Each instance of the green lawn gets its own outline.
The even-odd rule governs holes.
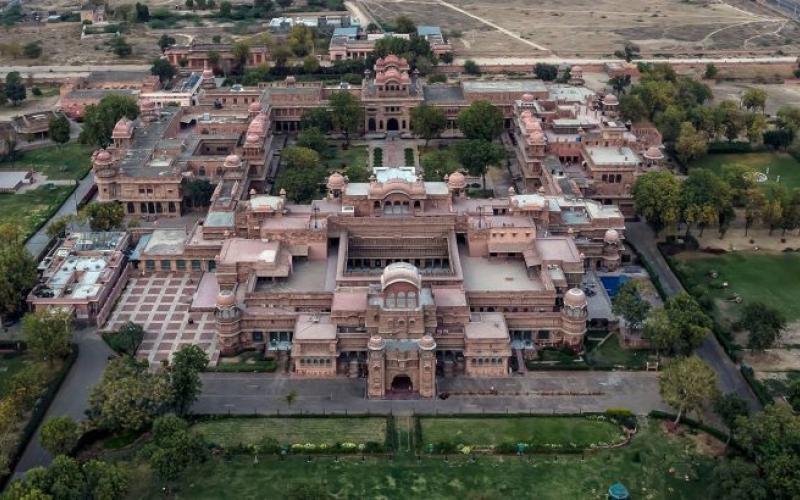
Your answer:
[[[463,170],[463,167],[456,157],[454,148],[450,147],[427,147],[421,146],[418,153],[420,160],[420,164],[424,171],[425,180],[430,181],[442,181],[445,174],[453,172],[457,170]]]
[[[45,184],[36,189],[19,194],[7,193],[0,193],[0,223],[15,223],[21,227],[26,238],[32,235],[39,226],[54,214],[74,190],[76,186],[57,186],[50,184]]]
[[[566,447],[573,444],[578,448],[589,448],[591,444],[604,443],[612,443],[620,440],[623,434],[619,425],[605,420],[597,420],[581,417],[526,417],[474,418],[465,417],[445,418],[431,417],[420,419],[423,445],[446,441],[471,446],[491,446],[503,443],[513,443],[524,442],[534,446],[541,446],[547,444],[558,444]]]
[[[596,347],[599,341],[593,341],[587,340],[587,352],[586,356],[589,364],[596,367],[608,367],[623,366],[630,369],[644,369],[651,352],[647,350],[640,350],[624,349],[621,345],[616,335],[613,335],[600,346]]]
[[[23,170],[32,169],[45,175],[51,180],[72,179],[82,179],[91,169],[90,159],[92,150],[90,146],[74,143],[70,143],[62,146],[50,146],[30,151],[19,153],[15,161],[0,163],[0,170]]]
[[[255,444],[267,437],[275,439],[281,444],[307,443],[332,445],[338,442],[351,442],[362,444],[371,441],[384,443],[387,429],[386,419],[381,417],[369,418],[313,418],[281,418],[259,417],[257,418],[232,418],[202,422],[195,425],[193,429],[202,434],[209,442],[222,446],[233,446],[239,444]]]
[[[724,165],[738,164],[748,166],[765,174],[768,167],[769,169],[768,179],[774,182],[779,174],[781,183],[789,188],[800,187],[800,163],[788,154],[765,152],[763,153],[721,154],[709,154],[691,163],[690,168],[708,168],[717,173],[721,173]]]
[[[719,255],[712,255],[693,252],[684,252],[673,257],[676,269],[687,289],[700,284],[706,286],[713,297],[722,300],[729,299],[735,293],[740,295],[745,303],[752,301],[760,301],[774,306],[783,311],[789,321],[800,320],[800,255],[795,253],[735,252]],[[740,306],[731,303],[731,307],[725,310],[735,312]],[[718,273],[718,279],[711,279],[709,275],[712,270]],[[721,288],[722,282],[728,282],[728,288]]]
[[[29,356],[23,355],[13,355],[15,356],[4,357],[0,357],[0,398],[4,397],[9,389],[13,376],[24,368],[34,363]]]
[[[343,149],[342,145],[337,144],[329,147],[327,153],[323,159],[323,163],[328,171],[332,170],[343,171],[349,166],[355,164],[366,166],[368,159],[368,150],[367,146],[355,146],[351,145],[347,150]]]
[[[713,459],[697,453],[688,439],[666,436],[654,422],[645,422],[639,433],[627,447],[580,455],[558,456],[508,457],[480,456],[474,461],[466,457],[450,456],[447,462],[440,458],[399,457],[393,461],[372,456],[364,461],[357,457],[335,460],[330,457],[313,457],[308,464],[303,457],[289,456],[282,460],[273,456],[260,456],[257,462],[250,456],[238,456],[228,459],[218,457],[186,471],[173,490],[175,498],[209,499],[304,498],[476,499],[480,498],[605,499],[608,486],[619,480],[630,490],[631,498],[657,500],[676,499],[705,499]],[[127,498],[165,498],[160,484],[153,481],[147,466],[132,467],[131,490]],[[303,486],[305,496],[297,494]]]

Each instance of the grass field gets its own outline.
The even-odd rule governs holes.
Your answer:
[[[724,300],[729,298],[735,293],[739,294],[745,302],[758,301],[773,305],[783,311],[789,321],[800,320],[800,278],[800,255],[793,253],[762,253],[738,252],[712,256],[706,254],[686,252],[674,256],[677,270],[687,288],[697,285],[706,285],[714,298]],[[713,270],[720,276],[713,281],[708,274]],[[728,288],[721,288],[722,282],[728,282]]]
[[[558,444],[564,446],[576,445],[577,448],[587,448],[599,442],[608,443],[617,442],[622,434],[620,426],[610,422],[578,417],[525,417],[479,418],[458,417],[454,418],[433,418],[421,418],[422,443],[427,444],[446,441],[473,446],[490,446],[505,443],[525,442],[531,445],[540,446],[547,444]]]
[[[589,364],[596,367],[606,367],[623,366],[630,369],[644,369],[651,352],[646,350],[637,350],[625,349],[621,346],[616,334],[603,343],[603,345],[596,347],[597,342],[587,343],[587,352],[586,357]]]
[[[328,151],[323,159],[323,163],[329,171],[334,170],[343,171],[349,166],[355,164],[366,166],[368,159],[368,150],[367,146],[359,146],[351,145],[347,150],[343,149],[342,145],[338,145],[328,147]]]
[[[21,194],[5,193],[0,194],[0,223],[15,223],[21,227],[25,238],[29,237],[41,224],[52,216],[75,189],[75,186],[58,186],[47,184]]]
[[[626,447],[589,453],[584,456],[478,457],[474,461],[467,457],[429,458],[399,457],[393,461],[382,458],[370,457],[363,461],[354,457],[334,461],[333,457],[315,457],[308,463],[303,457],[291,456],[284,458],[262,455],[257,462],[250,456],[239,456],[229,459],[216,458],[186,471],[173,490],[174,498],[210,499],[305,498],[477,499],[481,498],[604,499],[608,486],[619,480],[630,490],[631,498],[658,500],[706,498],[707,483],[714,460],[698,453],[688,439],[665,435],[654,421],[644,421],[640,431]],[[160,483],[153,481],[147,466],[132,467],[131,490],[127,498],[165,498]],[[483,420],[487,428],[495,420]]]
[[[352,442],[360,444],[372,441],[381,443],[385,441],[387,426],[385,418],[270,418],[234,418],[208,421],[196,424],[193,429],[203,435],[209,442],[222,446],[233,446],[239,444],[254,444],[268,437],[275,439],[281,444],[307,443],[332,445],[338,442]]]
[[[51,146],[30,151],[18,153],[16,161],[0,163],[0,170],[23,170],[32,169],[46,176],[50,180],[73,179],[81,179],[90,171],[91,167],[90,159],[92,147],[76,143],[70,143],[62,146]]]
[[[767,153],[719,154],[710,154],[692,163],[689,168],[708,168],[720,175],[725,165],[743,165],[763,173],[769,168],[768,180],[775,181],[780,175],[780,183],[791,189],[792,188],[800,187],[800,163],[788,154],[765,152]]]

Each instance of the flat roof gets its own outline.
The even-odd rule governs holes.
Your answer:
[[[437,84],[423,85],[423,96],[425,102],[442,103],[447,103],[452,102],[456,103],[465,101],[462,87],[459,85]]]
[[[336,325],[332,323],[329,315],[322,315],[300,314],[297,319],[294,331],[294,340],[336,340]]]
[[[217,211],[209,211],[204,222],[204,227],[233,227],[235,217],[233,212]]]
[[[596,165],[627,165],[632,166],[640,164],[639,156],[628,147],[624,146],[622,147],[586,147],[587,151],[592,161]]]
[[[532,93],[536,92],[540,93],[547,92],[547,86],[540,80],[533,80],[516,79],[514,80],[476,80],[466,81],[462,83],[464,90],[470,92],[528,92]]]
[[[416,169],[412,166],[400,166],[396,167],[373,167],[373,173],[375,174],[377,181],[382,183],[391,181],[392,180],[401,180],[407,182],[415,182],[417,179]]]
[[[142,253],[146,255],[181,255],[184,251],[184,245],[188,235],[184,229],[156,229],[150,236],[149,240],[144,248]]]
[[[437,26],[432,26],[422,25],[417,27],[417,35],[421,36],[442,35],[441,27]]]
[[[491,260],[484,257],[471,257],[463,246],[459,246],[459,254],[464,282],[464,286],[467,291],[507,291],[512,292],[535,291],[541,291],[545,289],[543,283],[537,278],[533,278],[528,275],[526,267],[522,260],[508,259]]]
[[[470,315],[470,320],[465,326],[465,334],[467,339],[509,339],[508,330],[503,313],[494,313],[475,313]]]
[[[288,278],[273,281],[258,279],[255,291],[260,292],[316,292],[333,291],[333,285],[327,287],[328,260],[294,260],[292,266],[292,271]]]
[[[233,264],[247,262],[256,262],[275,263],[280,249],[280,243],[276,241],[267,241],[239,238],[233,238],[226,241],[220,255],[220,264]]]
[[[26,171],[2,171],[0,174],[0,189],[5,190],[11,190],[15,189],[29,177],[30,173]]]

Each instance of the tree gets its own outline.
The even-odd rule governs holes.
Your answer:
[[[275,62],[275,66],[281,68],[285,67],[287,65],[288,59],[292,54],[290,50],[285,46],[282,45],[275,48],[273,52],[273,59]]]
[[[761,476],[757,466],[740,458],[735,458],[727,460],[722,460],[715,466],[708,484],[708,492],[709,498],[732,500],[766,500],[770,497],[767,490],[767,486]]]
[[[626,42],[622,50],[618,50],[614,52],[615,56],[623,59],[627,62],[631,62],[634,58],[638,58],[640,54],[640,48],[636,45],[630,42]]]
[[[795,412],[800,412],[800,379],[796,378],[790,382],[788,388],[786,396],[787,401]]]
[[[293,2],[293,0],[277,0],[278,5],[282,8],[285,9],[289,7],[290,7]]]
[[[733,392],[720,395],[714,400],[714,411],[720,418],[725,425],[729,430],[729,435],[726,444],[730,443],[736,419],[741,416],[748,416],[750,411],[749,407],[746,401]]]
[[[161,83],[164,84],[168,82],[175,76],[176,72],[175,68],[166,59],[157,58],[153,60],[153,62],[150,71],[153,76],[158,76]]]
[[[174,354],[172,362],[169,368],[169,374],[174,396],[174,407],[177,414],[181,415],[186,414],[199,395],[202,385],[199,375],[206,367],[209,361],[205,352],[197,344],[184,347]]]
[[[482,177],[482,184],[485,189],[485,175],[487,170],[490,165],[498,165],[506,156],[505,151],[502,146],[480,139],[468,139],[470,140],[460,141],[454,146],[457,158],[470,175]]]
[[[87,105],[84,115],[83,128],[79,137],[79,141],[85,144],[91,144],[101,147],[105,147],[111,143],[111,134],[116,123],[123,117],[133,120],[138,116],[139,110],[136,100],[130,96],[118,94],[104,96],[97,105]]]
[[[40,57],[42,53],[42,49],[41,45],[39,41],[35,41],[27,43],[23,47],[23,52],[26,58],[35,59]]]
[[[757,351],[762,351],[772,346],[781,336],[785,330],[787,325],[787,319],[781,311],[763,302],[752,302],[745,305],[740,312],[739,318],[735,325],[739,329],[745,330],[749,332],[748,343],[748,348]]]
[[[304,128],[298,135],[297,140],[298,146],[316,151],[321,156],[326,152],[328,145],[325,135],[316,127]]]
[[[683,122],[680,126],[679,132],[675,146],[675,149],[679,159],[685,164],[694,159],[705,155],[708,145],[707,139],[703,133],[697,131],[691,122]]]
[[[631,82],[631,77],[627,74],[623,75],[619,75],[614,77],[609,80],[609,84],[610,84],[613,90],[617,95],[621,95],[625,93],[626,88],[630,86]]]
[[[689,233],[692,223],[698,222],[704,225],[718,222],[722,225],[728,219],[733,217],[732,200],[732,191],[730,186],[723,178],[707,169],[691,168],[687,178],[682,185],[681,196],[681,206],[684,220],[687,224],[687,234]]]
[[[684,355],[688,355],[694,348],[698,347],[711,332],[712,321],[703,311],[695,299],[683,291],[682,293],[669,298],[666,302],[664,308],[670,323],[677,331],[676,343],[669,348],[670,352]]]
[[[89,461],[83,465],[83,471],[87,485],[87,489],[93,500],[114,500],[120,498],[124,498],[128,489],[129,481],[129,476],[127,470],[119,465],[106,462],[95,459]]]
[[[25,87],[19,73],[15,71],[7,73],[5,81],[4,92],[7,99],[15,106],[20,102],[26,99],[27,96]]]
[[[74,220],[74,216],[70,215],[65,215],[54,219],[45,227],[45,232],[49,239],[56,238],[61,238],[65,236],[69,225]]]
[[[150,19],[149,7],[145,4],[137,2],[135,5],[136,17],[136,21],[141,23],[149,21]]]
[[[788,106],[782,106],[776,113],[779,128],[783,128],[791,130],[796,136],[800,126],[800,107]]]
[[[298,394],[296,390],[292,390],[284,396],[284,399],[289,407],[291,407],[293,403],[297,400],[298,396]]]
[[[443,111],[430,105],[423,104],[411,110],[411,129],[413,133],[425,139],[425,146],[427,147],[429,140],[439,136],[446,126],[446,117]]]
[[[479,66],[473,59],[469,59],[464,62],[464,70],[466,74],[473,75],[480,75],[481,71]]]
[[[113,229],[122,227],[124,219],[125,213],[122,203],[113,201],[111,202],[94,202],[84,207],[81,213],[81,217],[87,220],[92,230],[97,231],[109,231]]]
[[[681,183],[671,171],[665,170],[656,172],[649,172],[639,176],[633,186],[632,193],[636,212],[645,218],[650,225],[658,232],[665,228],[676,224],[679,218],[680,210]]]
[[[763,411],[748,418],[742,417],[737,418],[734,433],[737,442],[760,469],[774,498],[800,498],[800,478],[797,473],[800,468],[800,455],[797,451],[800,447],[800,416],[793,414],[791,408],[785,405],[772,404],[766,406]]]
[[[618,290],[612,302],[612,310],[615,314],[623,317],[632,330],[637,330],[641,329],[651,307],[649,303],[642,298],[639,292],[639,284],[635,281],[626,281]]]
[[[173,405],[173,390],[169,380],[164,372],[154,373],[150,372],[146,361],[138,361],[130,357],[125,356],[110,360],[104,371],[100,382],[91,389],[87,414],[94,425],[113,432],[122,431],[138,431],[150,424],[156,417],[162,414]]]
[[[441,62],[445,64],[452,64],[454,59],[454,56],[452,52],[445,52],[440,54],[439,58],[440,62]]]
[[[241,73],[246,64],[249,57],[250,51],[250,45],[245,41],[238,41],[233,45],[232,49],[232,53],[235,61],[238,68],[238,72]]]
[[[661,306],[650,311],[643,325],[644,337],[648,339],[660,358],[660,352],[673,350],[680,340],[680,331],[672,325],[666,310]]]
[[[558,66],[552,64],[542,63],[537,63],[534,67],[534,75],[539,79],[546,81],[552,81],[556,79],[558,75]]]
[[[713,79],[717,76],[718,72],[718,68],[712,63],[708,63],[706,66],[704,74],[704,78],[707,79]]]
[[[396,32],[404,34],[413,33],[416,31],[416,26],[412,20],[408,16],[402,15],[394,19],[394,28]]]
[[[47,469],[39,468],[37,472],[30,470],[26,475],[26,479],[35,487],[55,499],[78,499],[82,498],[82,494],[85,486],[84,479],[80,466],[75,459],[62,455],[55,457],[50,465]]]
[[[162,481],[169,481],[175,479],[184,469],[190,465],[204,461],[208,456],[208,448],[200,435],[190,430],[187,423],[179,417],[170,414],[162,416],[155,420],[153,424],[153,450],[149,461],[151,467]]]
[[[318,152],[312,149],[300,146],[290,146],[283,149],[281,157],[285,165],[285,169],[292,170],[310,170],[320,166],[320,156]]]
[[[716,395],[716,376],[713,370],[699,358],[695,356],[684,358],[678,358],[669,363],[659,375],[659,381],[660,393],[665,402],[678,410],[675,423],[679,423],[684,413],[693,411],[700,408],[705,402],[710,400]]]
[[[760,144],[763,140],[764,134],[768,126],[767,117],[763,114],[750,113],[746,118],[746,132],[748,139],[751,144]]]
[[[349,148],[351,134],[357,133],[363,121],[363,109],[358,99],[348,92],[344,91],[340,91],[332,94],[329,99],[329,104],[331,108],[331,119],[333,127],[345,136],[345,146]]]
[[[51,362],[56,359],[66,357],[71,351],[70,343],[73,331],[71,313],[62,309],[49,309],[36,311],[25,316],[22,324],[22,328],[29,350],[41,358]]]
[[[28,252],[24,245],[24,240],[19,226],[3,222],[0,226],[0,319],[19,313],[22,309],[25,297],[36,282],[38,277],[36,262]]]
[[[332,124],[331,113],[325,108],[319,107],[321,108],[313,108],[305,111],[301,117],[300,124],[301,129],[315,128],[324,133],[328,133],[332,128]]]
[[[313,53],[314,49],[315,33],[313,29],[303,24],[299,24],[292,27],[287,37],[287,43],[289,48],[296,57],[303,57]]]
[[[136,352],[144,337],[144,329],[138,324],[128,321],[121,326],[116,332],[108,333],[104,334],[103,337],[111,348],[118,353],[130,356],[135,356]]]
[[[316,57],[312,55],[307,55],[303,60],[303,71],[308,74],[312,74],[318,72],[320,67],[319,61]]]
[[[227,18],[231,16],[232,10],[232,4],[228,1],[221,1],[219,7],[219,13],[220,17]]]
[[[316,166],[312,168],[282,168],[276,180],[276,189],[281,190],[285,190],[288,198],[297,203],[308,203],[320,194],[320,185],[325,180],[326,173],[321,166]]]
[[[167,48],[175,44],[176,40],[175,38],[166,34],[162,34],[158,41],[158,45],[162,52]],[[187,1],[193,1],[189,0]]]
[[[111,41],[112,50],[118,57],[123,58],[128,56],[132,54],[132,47],[123,36],[117,36]]]
[[[781,222],[783,218],[783,206],[780,199],[775,199],[771,200],[767,200],[764,205],[761,214],[762,222],[769,227],[769,235],[771,235],[774,230]]]
[[[767,93],[765,90],[758,88],[749,88],[744,91],[741,99],[742,105],[745,109],[752,111],[761,110],[763,114],[765,110],[767,97]]]
[[[192,178],[190,179],[183,179],[181,183],[183,194],[183,199],[186,205],[193,208],[209,207],[215,187],[208,179],[200,178]]]
[[[478,139],[489,142],[499,137],[503,130],[503,116],[501,110],[489,102],[483,100],[479,100],[474,102],[468,107],[459,113],[457,119],[458,127],[467,139]]]
[[[68,455],[75,449],[81,434],[78,424],[71,416],[60,416],[51,418],[42,424],[40,432],[40,439],[42,447],[54,456],[61,455]]]
[[[63,114],[59,114],[50,117],[48,129],[50,139],[58,144],[66,144],[70,139],[70,122]]]
[[[187,9],[194,10],[195,6],[195,2],[192,0],[185,0],[185,5]]]

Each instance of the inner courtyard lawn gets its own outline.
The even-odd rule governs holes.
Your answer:
[[[0,163],[0,170],[14,171],[31,169],[44,175],[50,180],[79,179],[83,178],[91,169],[91,162],[90,158],[92,150],[90,146],[77,143],[69,143],[61,146],[50,146],[29,151],[19,153],[14,161]]]
[[[713,297],[720,300],[728,300],[735,294],[739,294],[745,303],[755,301],[767,303],[781,310],[789,321],[800,320],[800,253],[733,252],[721,255],[712,255],[696,252],[684,252],[672,257],[675,261],[677,270],[687,288],[699,285],[706,286]],[[718,279],[711,279],[710,274],[712,270],[718,273]],[[724,282],[728,283],[728,288],[721,288]]]
[[[204,436],[211,443],[225,447],[240,445],[257,444],[265,438],[272,438],[283,444],[307,443],[332,445],[336,443],[349,442],[360,444],[371,442],[385,443],[387,428],[387,419],[380,417],[352,418],[325,417],[291,418],[255,417],[253,418],[229,418],[205,421],[194,425],[193,429]]]
[[[57,186],[49,183],[33,190],[18,194],[10,193],[0,193],[0,223],[14,223],[21,227],[25,238],[30,237],[38,228],[42,224],[50,218],[67,199],[74,190],[76,186]]]
[[[605,420],[582,417],[500,417],[496,418],[474,417],[459,417],[449,418],[428,417],[419,419],[423,445],[439,443],[444,441],[472,446],[494,446],[504,443],[515,443],[524,442],[534,446],[542,446],[550,444],[560,445],[564,447],[589,448],[592,444],[605,443],[610,444],[621,440],[623,433],[619,425]]]
[[[599,341],[587,341],[587,350],[586,357],[589,364],[595,367],[608,367],[623,366],[629,369],[643,369],[652,351],[644,350],[640,350],[626,349],[621,346],[617,335],[615,334],[606,340],[602,345],[598,346]]]
[[[352,165],[358,165],[366,167],[368,159],[368,146],[361,146],[351,145],[348,149],[344,149],[342,144],[329,145],[327,151],[322,160],[325,166],[328,171],[343,171]]]
[[[775,181],[777,176],[780,175],[780,183],[788,188],[800,187],[800,163],[790,155],[783,153],[764,152],[760,153],[724,154],[710,154],[694,161],[690,164],[689,168],[707,168],[718,174],[722,174],[723,166],[737,164],[746,166],[763,173],[769,168],[768,181]]]
[[[715,460],[698,452],[689,439],[664,435],[656,421],[646,421],[629,446],[579,455],[515,457],[478,456],[474,457],[450,456],[446,462],[443,458],[400,456],[393,461],[384,458],[368,457],[363,461],[358,457],[340,458],[313,456],[309,463],[301,456],[278,457],[241,455],[227,459],[217,457],[185,471],[172,490],[175,498],[209,499],[230,498],[389,498],[393,499],[496,498],[578,499],[606,497],[607,487],[619,480],[629,489],[632,498],[645,498],[655,500],[680,498],[684,499],[705,498],[710,472]],[[132,467],[131,488],[128,498],[164,498],[163,485],[153,479],[148,467]],[[491,427],[493,420],[483,419],[484,426]]]

